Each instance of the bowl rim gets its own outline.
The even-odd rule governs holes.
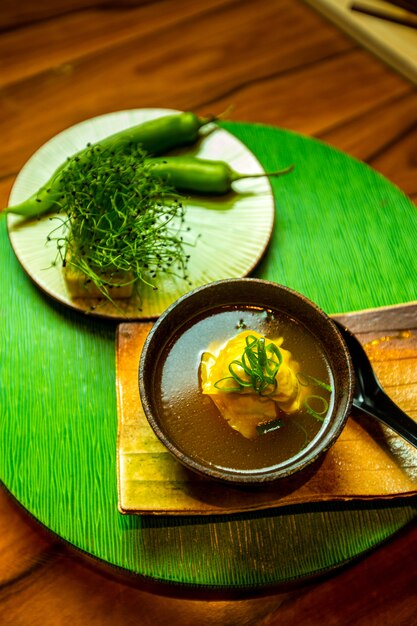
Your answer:
[[[238,485],[252,485],[267,484],[297,473],[311,465],[333,445],[342,431],[348,418],[353,399],[355,386],[355,376],[350,353],[344,340],[334,321],[315,303],[302,293],[279,283],[250,277],[217,280],[195,288],[180,297],[167,308],[156,321],[146,337],[139,360],[138,377],[140,401],[149,424],[156,436],[173,456],[184,466],[200,475],[226,483]],[[252,470],[234,470],[202,463],[179,448],[164,431],[154,413],[152,406],[152,395],[145,382],[146,373],[151,366],[154,370],[155,365],[148,362],[153,347],[174,313],[179,310],[183,304],[199,297],[202,293],[214,291],[223,286],[250,284],[273,289],[302,301],[304,306],[313,310],[327,326],[337,344],[338,354],[342,356],[345,369],[345,383],[337,414],[326,420],[314,438],[297,454],[274,466]],[[167,336],[157,350],[160,354],[170,338],[194,318],[209,310],[223,305],[221,301],[214,305],[201,303],[196,309],[194,315],[175,326],[175,330]],[[223,306],[244,305],[245,296],[241,302],[225,302]],[[333,363],[329,362],[333,378],[335,378]],[[331,361],[328,352],[323,345],[327,360]],[[314,332],[310,330],[317,339],[322,341]],[[249,300],[247,306],[255,305]],[[302,320],[297,320],[305,326]]]

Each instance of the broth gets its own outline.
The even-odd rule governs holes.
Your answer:
[[[254,471],[275,467],[293,457],[313,440],[323,426],[322,422],[303,408],[291,414],[279,413],[284,426],[276,430],[262,434],[253,439],[248,439],[232,428],[222,416],[210,397],[201,393],[200,367],[202,356],[212,342],[224,343],[240,333],[242,329],[251,329],[271,339],[284,337],[283,347],[290,351],[298,363],[303,374],[325,382],[333,388],[333,381],[328,363],[318,340],[300,323],[281,312],[252,307],[229,306],[211,310],[185,324],[164,349],[156,369],[156,396],[157,410],[169,437],[178,449],[204,463],[208,463],[218,468]],[[324,394],[329,405],[327,415],[332,409],[332,392],[320,390],[310,392]]]

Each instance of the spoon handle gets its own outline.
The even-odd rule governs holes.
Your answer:
[[[409,416],[405,413],[392,401],[390,397],[381,390],[378,390],[375,394],[372,403],[365,401],[353,401],[354,406],[370,416],[375,417],[399,434],[407,441],[417,448],[417,423]]]

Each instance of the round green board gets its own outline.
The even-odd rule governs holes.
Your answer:
[[[121,516],[117,511],[116,458],[115,322],[85,316],[55,303],[37,289],[21,269],[8,243],[5,219],[0,222],[0,264],[2,279],[0,298],[0,476],[5,486],[38,521],[80,550],[116,568],[153,580],[216,589],[268,587],[312,575],[338,566],[374,547],[417,516],[416,500],[367,503],[360,502],[290,507],[253,514],[201,518]],[[277,206],[275,230],[267,253],[254,275],[280,282],[304,293],[330,314],[416,300],[416,268],[417,212],[415,206],[393,185],[365,165],[317,141],[285,131],[262,126],[228,122],[223,124],[254,152],[267,171],[293,163],[297,166],[292,175],[272,182]]]

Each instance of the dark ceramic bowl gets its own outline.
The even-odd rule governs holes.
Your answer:
[[[244,278],[218,281],[194,290],[179,299],[160,316],[148,336],[142,352],[139,368],[139,383],[140,395],[145,414],[155,434],[177,460],[190,469],[204,476],[234,484],[249,485],[269,483],[298,472],[318,459],[336,441],[346,422],[351,404],[354,388],[354,375],[349,353],[343,340],[333,321],[313,303],[301,294],[278,284],[256,279]],[[218,467],[208,459],[203,461],[184,449],[180,449],[168,435],[164,425],[164,410],[156,403],[155,383],[157,369],[165,346],[181,333],[184,325],[194,318],[223,306],[252,306],[280,311],[305,326],[313,335],[324,351],[333,376],[334,400],[330,415],[324,422],[318,434],[303,450],[287,460],[270,467],[247,471],[240,469]]]

